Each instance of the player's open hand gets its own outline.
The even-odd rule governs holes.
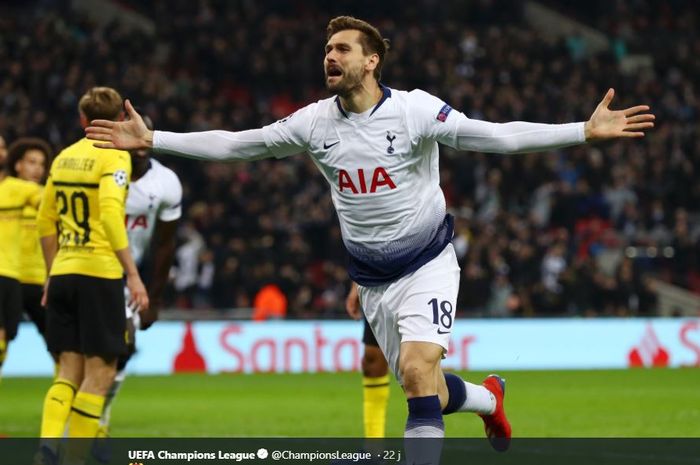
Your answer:
[[[90,125],[85,129],[86,137],[91,140],[100,142],[94,144],[95,147],[104,148],[127,150],[147,149],[152,147],[153,132],[148,129],[142,118],[135,110],[128,99],[125,102],[125,106],[129,119],[124,121],[117,122],[113,121],[100,119],[91,121]]]
[[[145,287],[138,273],[134,273],[132,274],[127,274],[127,280],[126,282],[130,298],[128,305],[135,309],[137,311],[144,311],[149,309],[149,298]]]
[[[585,124],[585,131],[586,141],[599,140],[622,137],[630,137],[635,138],[644,136],[644,130],[652,128],[655,117],[653,114],[647,113],[650,108],[646,105],[640,105],[621,110],[610,110],[609,106],[614,96],[614,89],[610,88],[590,118]]]

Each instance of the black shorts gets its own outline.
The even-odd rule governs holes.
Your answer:
[[[35,284],[23,284],[21,286],[23,308],[29,318],[35,325],[40,334],[45,338],[46,320],[46,309],[41,306],[41,300],[43,293],[43,286]]]
[[[365,345],[369,345],[373,346],[378,347],[379,345],[373,332],[366,318],[363,318],[364,326],[364,331],[362,341]]]
[[[2,276],[0,276],[0,328],[4,329],[6,341],[11,341],[16,337],[19,324],[21,319],[22,311],[22,300],[21,287],[18,280]]]
[[[47,330],[47,344],[50,352],[55,353],[70,351],[92,356],[97,355],[107,358],[116,357],[127,354],[125,302],[123,280],[98,278],[82,275],[73,274],[51,276],[48,295]]]

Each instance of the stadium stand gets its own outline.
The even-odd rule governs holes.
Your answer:
[[[151,20],[157,35],[125,28],[119,21],[101,25],[86,16],[61,14],[70,2],[3,2],[0,10],[0,132],[9,142],[26,135],[45,137],[59,150],[83,135],[74,113],[81,92],[96,84],[115,87],[141,107],[163,130],[192,131],[219,128],[238,130],[269,124],[311,101],[326,97],[321,68],[326,21],[337,13],[355,14],[376,23],[393,44],[382,80],[391,87],[406,89],[420,87],[439,96],[474,119],[561,122],[586,119],[608,86],[617,89],[616,106],[639,102],[650,104],[657,117],[657,128],[644,140],[574,148],[550,153],[509,157],[442,150],[441,177],[449,208],[457,218],[456,246],[464,274],[458,309],[466,316],[599,315],[651,315],[657,311],[655,278],[700,294],[700,150],[697,85],[700,80],[700,39],[693,1],[573,2],[544,2],[545,6],[596,30],[610,41],[607,50],[591,54],[584,37],[574,33],[554,40],[526,21],[522,2],[420,0],[421,12],[429,6],[434,14],[426,16],[397,1],[275,2],[158,0],[153,2],[119,1],[118,5]],[[246,164],[204,164],[160,157],[181,176],[185,189],[185,215],[169,304],[182,308],[252,307],[255,294],[268,283],[280,287],[288,301],[287,318],[344,317],[343,302],[349,285],[339,229],[324,180],[305,156]]]

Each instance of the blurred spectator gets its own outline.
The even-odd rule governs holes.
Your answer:
[[[267,284],[256,294],[253,305],[254,309],[252,317],[253,321],[264,321],[270,319],[282,319],[286,317],[287,311],[287,299],[278,286],[274,284]]]
[[[178,294],[178,306],[187,308],[193,306],[193,301],[199,281],[199,259],[200,253],[204,245],[204,240],[191,223],[186,223],[180,231],[181,238],[185,241],[176,249],[175,256],[174,277],[173,283],[175,289]]]
[[[659,120],[647,139],[577,147],[543,154],[500,156],[458,152],[442,147],[440,178],[450,210],[457,216],[455,244],[464,274],[457,309],[470,315],[601,314],[651,314],[655,304],[649,279],[652,275],[700,292],[700,147],[697,84],[700,80],[700,43],[695,2],[687,0],[544,2],[606,34],[614,47],[595,56],[579,33],[556,42],[544,37],[522,20],[523,2],[420,0],[412,3],[359,1],[249,2],[162,0],[120,2],[154,21],[154,38],[115,23],[100,26],[84,16],[66,14],[61,3],[0,4],[0,131],[9,141],[30,134],[48,139],[58,150],[83,134],[71,115],[83,90],[96,84],[113,86],[140,105],[162,130],[193,131],[221,128],[239,130],[265,125],[312,101],[325,97],[321,65],[326,22],[337,14],[354,14],[375,23],[393,43],[383,74],[386,84],[401,89],[422,88],[440,96],[472,118],[566,122],[587,118],[606,88],[617,89],[617,107],[634,102],[650,103]],[[250,164],[204,164],[161,156],[183,179],[186,221],[182,224],[170,305],[181,307],[251,307],[260,288],[274,281],[288,302],[288,318],[344,317],[343,298],[348,286],[340,232],[325,181],[308,157],[302,155],[282,160],[266,160]],[[651,66],[625,75],[620,62],[636,53],[651,57]],[[622,250],[646,251],[625,259]]]

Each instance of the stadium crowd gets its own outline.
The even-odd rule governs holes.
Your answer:
[[[277,2],[159,1],[122,3],[153,19],[158,38],[116,23],[101,26],[84,17],[63,14],[61,2],[0,5],[0,134],[9,142],[25,134],[46,138],[57,151],[84,135],[74,112],[81,92],[94,85],[112,85],[154,119],[157,128],[179,131],[252,128],[273,122],[309,102],[326,97],[321,68],[326,23],[334,14],[351,13],[375,23],[392,44],[382,81],[398,89],[421,88],[440,97],[470,117],[494,121],[525,120],[553,123],[584,120],[609,86],[616,89],[615,107],[641,102],[650,104],[657,117],[657,127],[643,140],[577,147],[544,154],[505,156],[456,152],[442,147],[441,183],[457,226],[455,244],[464,275],[458,308],[465,315],[641,315],[654,313],[653,276],[700,292],[700,184],[696,182],[700,163],[699,117],[695,83],[700,82],[700,38],[689,1],[613,2],[622,20],[603,21],[592,12],[580,17],[610,37],[610,51],[587,55],[585,40],[574,36],[553,41],[524,22],[521,2],[422,0],[397,9],[398,1]],[[206,164],[160,157],[184,182],[185,211],[170,296],[170,306],[206,308],[250,307],[262,286],[275,283],[286,296],[289,318],[345,317],[344,300],[349,285],[338,225],[325,182],[307,156],[242,164]],[[651,55],[651,64],[624,72],[622,62],[631,52]],[[567,14],[577,15],[578,8],[569,3]],[[656,37],[673,37],[660,44]]]

